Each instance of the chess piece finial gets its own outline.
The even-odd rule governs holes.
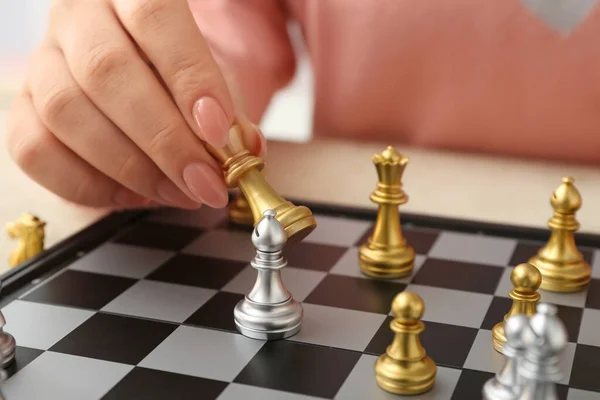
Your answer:
[[[510,317],[521,314],[529,317],[535,314],[536,305],[542,297],[537,291],[541,283],[542,277],[538,269],[530,263],[523,263],[516,266],[511,273],[511,281],[513,285],[513,289],[508,294],[513,301],[511,308],[501,321],[496,324],[492,330],[492,340],[494,348],[497,352],[502,352],[502,347],[507,340],[505,333],[505,323]]]
[[[570,177],[564,177],[561,185],[553,192],[550,202],[555,214],[547,221],[551,232],[550,238],[544,247],[533,257],[528,261],[539,269],[542,275],[542,282],[539,289],[556,292],[578,292],[587,286],[591,278],[591,268],[577,248],[575,241],[575,232],[581,227],[575,215],[582,205],[582,199],[580,193],[574,184],[574,179]]]
[[[551,400],[558,400],[556,385],[564,376],[560,368],[561,356],[568,342],[566,327],[557,315],[558,307],[545,303],[538,303],[536,314],[530,318],[529,324],[530,328],[523,337],[527,349],[519,369],[519,374],[525,384],[520,399],[533,400],[540,398]]]
[[[254,223],[254,217],[251,210],[247,200],[245,196],[241,190],[238,190],[234,198],[230,203],[228,207],[228,213],[229,219],[233,224],[238,225],[244,227],[253,227]]]
[[[237,329],[245,336],[256,339],[266,340],[287,338],[299,332],[303,316],[303,309],[300,303],[294,299],[290,292],[285,287],[281,275],[281,270],[287,266],[287,262],[283,256],[283,249],[287,242],[287,235],[281,224],[276,218],[276,210],[268,209],[263,212],[263,218],[259,220],[254,229],[251,238],[257,254],[251,262],[251,266],[257,270],[257,277],[253,287],[243,300],[238,303],[234,310],[234,319]]]
[[[265,163],[263,159],[253,155],[244,147],[242,127],[236,123],[229,129],[229,142],[224,148],[216,148],[209,144],[205,143],[207,150],[220,164],[223,170],[226,184],[229,188],[239,187],[248,203],[255,223],[262,218],[263,212],[268,209],[276,210],[277,218],[284,228],[290,242],[298,242],[310,234],[316,227],[316,221],[309,208],[302,206],[296,206],[279,195],[268,183],[260,172],[263,168]]]
[[[43,252],[44,248],[45,234],[44,230],[46,223],[33,214],[27,213],[23,213],[18,220],[7,224],[6,228],[9,238],[18,240],[17,246],[11,253],[9,259],[9,266],[13,268],[34,257]]]
[[[404,395],[411,395],[420,394],[428,391],[433,387],[437,371],[437,367],[433,360],[429,357],[421,344],[419,336],[425,327],[421,319],[424,313],[424,302],[420,296],[411,292],[402,292],[395,297],[392,304],[394,318],[390,325],[391,329],[395,334],[393,342],[387,347],[386,352],[379,357],[375,364],[376,381],[381,388],[392,393]]]
[[[374,155],[372,159],[377,171],[378,181],[376,189],[371,193],[370,198],[374,203],[378,204],[378,210],[377,217],[373,232],[366,242],[359,248],[359,262],[361,270],[365,275],[375,278],[388,279],[400,278],[410,275],[413,269],[415,256],[414,248],[407,243],[402,231],[398,207],[408,201],[408,197],[402,188],[402,176],[410,159],[398,153],[392,146],[388,146],[381,154]]]
[[[529,317],[522,314],[518,314],[512,316],[505,321],[504,330],[506,337],[506,342],[502,348],[502,353],[505,357],[505,362],[503,366],[496,376],[490,379],[484,384],[483,391],[484,400],[516,400],[520,394],[523,382],[519,374],[519,367],[526,350],[526,346],[524,338],[529,328]]]

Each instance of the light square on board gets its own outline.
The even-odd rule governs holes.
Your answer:
[[[203,206],[196,210],[188,210],[172,208],[164,208],[153,212],[146,220],[150,222],[156,222],[165,224],[169,224],[206,229],[211,229],[219,225],[228,218],[227,212],[227,208],[217,209],[213,209],[207,206]]]
[[[375,378],[374,367],[377,356],[369,355],[362,355],[352,371],[338,392],[334,399],[338,400],[398,400],[399,396],[385,391],[378,386]],[[461,371],[457,369],[446,368],[438,366],[435,383],[432,389],[428,392],[418,396],[418,400],[450,400],[453,392],[458,381]]]
[[[104,307],[101,311],[133,316],[182,323],[215,294],[217,290],[155,281],[141,280],[128,289]]]
[[[501,369],[505,361],[505,357],[500,353],[495,350],[492,344],[492,332],[489,330],[480,330],[465,363],[464,368],[488,372],[495,374]],[[564,374],[563,378],[558,382],[561,384],[567,384],[571,373],[571,369],[575,352],[576,345],[573,343],[568,343],[561,357],[560,366],[561,370]]]
[[[235,383],[230,383],[225,389],[219,397],[218,400],[238,400],[242,399],[247,400],[320,400],[321,398],[276,390],[266,388]]]
[[[288,340],[300,342],[358,351],[363,351],[367,346],[385,319],[386,315],[343,309],[311,304],[303,304],[304,312],[301,331]]]
[[[588,391],[574,388],[569,388],[566,400],[598,400],[599,396],[599,393],[597,392]]]
[[[109,242],[104,244],[70,264],[68,268],[72,270],[97,273],[117,276],[136,279],[141,279],[153,271],[175,254],[174,252],[163,250],[113,243]]]
[[[281,274],[283,283],[286,288],[297,301],[303,301],[306,296],[313,290],[326,275],[324,272],[289,267],[281,269]],[[242,294],[248,294],[256,282],[257,272],[253,267],[248,266],[221,289],[224,291]]]
[[[433,287],[413,284],[408,284],[406,291],[417,293],[423,299],[425,306],[425,310],[423,320],[475,328],[479,328],[484,319],[492,300],[493,296],[456,290]]]
[[[2,392],[9,400],[36,400],[57,399],[66,400],[99,399],[124,377],[133,367],[129,365],[125,365],[91,358],[81,357],[52,352],[45,352],[8,380],[3,383]]]
[[[310,235],[306,237],[305,241],[320,243],[338,246],[350,247],[358,241],[372,225],[371,221],[357,219],[353,219],[345,217],[336,217],[316,214],[315,218],[317,222],[317,228]]]
[[[2,311],[5,317],[7,322],[4,329],[15,337],[18,346],[23,346],[43,350],[47,350],[53,345],[94,315],[94,312],[90,311],[25,301],[15,300],[4,307]]]
[[[467,233],[452,232],[444,231],[439,236],[429,252],[429,257],[472,263],[501,266],[507,266],[517,243],[516,240],[504,238],[479,235]]]
[[[600,334],[599,330],[600,324],[600,310],[590,309],[584,309],[579,333],[578,338],[572,338],[572,341],[576,341],[583,344],[600,347]]]
[[[592,261],[591,266],[592,270],[591,273],[591,277],[600,279],[600,249],[595,249],[593,253]]]
[[[228,382],[232,381],[261,348],[265,342],[247,338],[238,334],[186,326],[180,326],[140,362],[139,366],[148,368]]]
[[[245,262],[249,264],[256,254],[255,248],[251,240],[251,235],[245,232],[236,230],[216,229],[207,232],[201,235],[182,250],[182,253],[197,255],[208,257]]]
[[[371,279],[361,272],[359,264],[359,248],[351,246],[337,262],[329,273],[334,274]],[[425,260],[425,256],[419,254],[415,255],[415,259],[412,273],[408,277],[392,280],[395,282],[406,283],[410,282],[412,278],[419,270]]]

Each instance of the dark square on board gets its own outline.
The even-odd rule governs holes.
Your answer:
[[[540,249],[545,246],[546,242],[519,242],[516,247],[511,257],[509,265],[511,266],[515,266],[522,263],[526,263],[531,257],[535,256]],[[578,249],[582,254],[584,258],[588,263],[592,263],[593,254],[593,250],[587,248],[583,248],[579,247]]]
[[[316,346],[284,340],[280,340],[266,343],[235,379],[234,382],[254,386],[318,397],[333,398],[351,372],[361,355],[361,353],[322,346]]]
[[[583,309],[581,308],[561,305],[556,305],[557,309],[557,315],[564,324],[567,331],[568,339],[569,342],[576,343],[579,336],[579,332],[582,318],[583,314]]]
[[[63,338],[49,349],[51,351],[121,363],[135,365],[141,361],[178,327],[178,325],[124,316],[97,313]]]
[[[29,301],[80,308],[99,310],[131,286],[138,280],[127,278],[94,273],[72,270],[65,270],[63,273],[39,287],[24,298],[25,300]]]
[[[213,289],[220,289],[245,268],[248,264],[247,262],[180,253],[170,259],[149,275],[146,279]]]
[[[179,225],[145,221],[142,221],[115,239],[116,243],[159,249],[170,251],[178,251],[182,249],[202,234],[203,230],[199,228]]]
[[[112,388],[101,400],[129,400],[133,399],[156,400],[172,399],[183,400],[195,400],[200,399],[211,400],[215,399],[220,395],[227,385],[227,383],[203,378],[144,368],[136,367]]]
[[[413,228],[409,228],[403,227],[402,233],[409,245],[413,246],[417,254],[426,255],[434,244],[439,235],[439,231],[431,229]],[[373,226],[354,244],[358,247],[367,242],[373,231]]]
[[[412,283],[417,284],[477,293],[490,294],[494,293],[504,270],[502,267],[492,266],[485,265],[460,261],[456,261],[428,258],[413,278]]]
[[[486,381],[495,376],[494,373],[468,369],[464,369],[461,373],[451,399],[452,400],[482,399],[482,389]]]
[[[598,379],[598,371],[600,371],[600,347],[587,345],[577,344],[571,371],[570,382],[569,381],[570,386],[574,386],[585,390],[600,391],[600,379]]]
[[[235,293],[223,292],[218,292],[212,297],[201,307],[186,320],[185,324],[211,328],[238,333],[235,325],[233,315],[233,311],[236,304],[244,298],[244,295]]]
[[[492,301],[484,318],[482,322],[481,329],[492,330],[495,325],[499,322],[503,320],[505,315],[508,313],[512,306],[513,301],[509,298],[505,297],[493,297]]]
[[[45,351],[42,350],[20,346],[17,344],[16,348],[14,361],[6,369],[7,375],[8,379],[21,370]]]
[[[345,247],[320,243],[304,242],[288,244],[284,250],[284,256],[287,260],[289,266],[302,269],[316,270],[326,272],[330,270],[348,249]]]
[[[600,311],[600,279],[596,279],[592,278],[588,288],[588,291],[586,303],[586,308],[592,308]]]
[[[375,313],[388,314],[391,309],[391,305],[395,296],[406,288],[406,284],[395,282],[385,281],[338,275],[327,275],[311,293],[307,297],[303,302],[339,308],[350,309]]]
[[[477,335],[478,329],[432,322],[425,322],[425,329],[419,336],[422,344],[429,356],[434,359],[437,365],[450,367],[461,368],[464,364]],[[393,342],[394,334],[390,328],[390,323],[393,319],[390,315],[381,326],[367,347],[365,352],[378,356],[386,352],[386,348]]]

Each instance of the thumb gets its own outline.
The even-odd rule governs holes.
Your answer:
[[[230,95],[233,103],[235,118],[241,129],[243,138],[243,142],[246,149],[256,156],[262,157],[266,155],[267,147],[267,141],[261,129],[248,118],[245,112],[245,104],[243,95],[236,82],[234,75],[223,68],[222,73],[229,90]]]

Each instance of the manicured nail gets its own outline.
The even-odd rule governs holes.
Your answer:
[[[157,191],[159,196],[164,200],[166,205],[177,207],[182,207],[187,208],[194,202],[184,193],[169,179],[165,179],[157,184]]]
[[[196,102],[193,109],[193,115],[198,127],[198,133],[201,139],[216,147],[222,147],[226,145],[228,140],[228,133],[230,126],[230,122],[222,108],[216,100],[209,97],[205,97]]]
[[[117,190],[114,196],[115,203],[121,206],[138,206],[148,204],[149,200],[142,196],[126,188],[121,188]]]
[[[217,174],[214,169],[205,163],[197,163],[188,166],[184,171],[183,178],[192,194],[204,203],[213,208],[221,208],[227,205],[228,201],[228,192],[222,177]]]

